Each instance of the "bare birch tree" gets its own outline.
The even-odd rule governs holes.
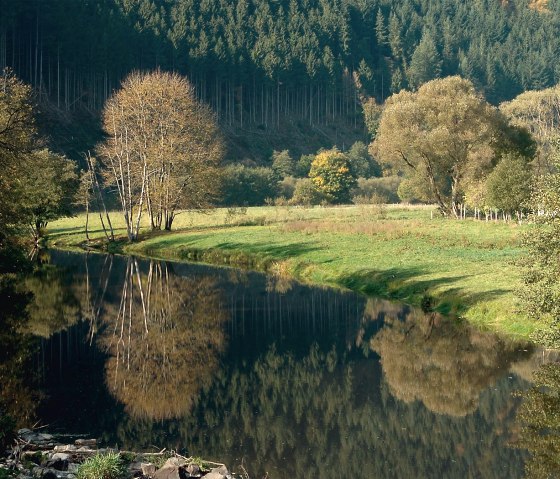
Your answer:
[[[217,196],[219,185],[218,167],[222,157],[222,144],[216,122],[209,108],[197,101],[193,88],[187,79],[176,74],[155,71],[148,73],[132,73],[123,84],[123,88],[107,101],[103,115],[103,126],[108,138],[98,149],[105,166],[107,175],[117,190],[129,240],[133,241],[138,237],[143,211],[148,211],[152,229],[159,229],[163,226],[169,230],[179,209],[184,208],[207,208]]]

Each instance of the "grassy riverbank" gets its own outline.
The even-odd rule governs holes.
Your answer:
[[[195,259],[211,263],[235,265],[290,275],[305,281],[348,288],[368,294],[396,299],[418,305],[428,296],[433,298],[439,311],[449,314],[457,314],[482,327],[525,337],[532,331],[532,325],[517,313],[514,291],[520,285],[520,272],[513,262],[521,255],[520,236],[527,226],[470,220],[458,221],[431,217],[432,208],[426,207],[397,207],[356,206],[333,208],[260,207],[243,210],[220,209],[208,214],[186,213],[178,217],[172,233],[146,233],[139,242],[131,245],[122,242],[119,247],[123,252],[165,259],[182,260]],[[55,222],[49,228],[49,244],[63,248],[77,247],[86,240],[83,233],[84,215]],[[102,238],[98,220],[90,219],[90,227],[95,231],[91,237]],[[121,228],[118,216],[114,215],[114,222]]]

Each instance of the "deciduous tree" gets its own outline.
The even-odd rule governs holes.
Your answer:
[[[103,126],[108,138],[99,148],[108,176],[118,192],[129,240],[135,240],[138,236],[143,209],[147,208],[153,229],[170,229],[179,208],[199,208],[208,207],[217,195],[219,184],[218,166],[222,157],[222,144],[215,120],[208,107],[197,101],[192,85],[184,78],[176,74],[155,71],[148,73],[132,73],[125,81],[121,90],[108,100],[103,113]]]
[[[417,177],[425,184],[429,194],[437,204],[444,215],[459,215],[458,204],[461,199],[463,182],[470,177],[479,176],[493,167],[500,130],[505,127],[505,121],[497,109],[489,105],[476,91],[470,81],[455,76],[429,82],[420,87],[417,92],[403,91],[389,98],[382,115],[377,137],[373,149],[380,161],[404,172],[410,177]]]
[[[352,173],[350,163],[347,156],[336,149],[322,151],[316,156],[311,166],[309,175],[316,189],[322,193],[329,202],[334,203],[344,203],[350,201],[350,191],[355,184],[356,180]]]

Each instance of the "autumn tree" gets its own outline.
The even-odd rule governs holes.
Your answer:
[[[155,71],[148,73],[133,73],[125,80],[121,89],[107,101],[103,113],[103,126],[108,139],[99,146],[99,152],[105,165],[107,176],[117,189],[129,240],[135,240],[139,232],[143,210],[147,209],[153,229],[171,229],[174,218],[180,208],[206,208],[216,199],[219,187],[218,166],[222,157],[222,144],[214,117],[207,106],[196,100],[193,87],[186,79],[176,74]]]
[[[335,149],[319,152],[312,163],[309,175],[316,189],[323,194],[327,201],[331,203],[344,203],[350,201],[350,192],[356,181],[352,173],[350,162],[347,155]]]
[[[550,172],[552,157],[555,153],[555,143],[559,135],[560,119],[560,86],[558,86],[542,90],[524,92],[512,100],[501,104],[500,109],[510,120],[513,124],[528,129],[536,141],[538,148],[538,161],[534,164],[535,174],[540,175]]]
[[[442,214],[459,216],[458,204],[461,200],[463,183],[470,178],[479,176],[490,170],[495,159],[497,142],[505,122],[497,109],[491,106],[478,94],[470,81],[455,76],[428,82],[419,88],[417,92],[403,91],[389,98],[384,109],[373,151],[381,162],[406,173],[407,177],[415,177],[425,184],[429,198],[437,203]]]

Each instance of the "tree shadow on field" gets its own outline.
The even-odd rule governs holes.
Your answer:
[[[365,269],[338,277],[337,283],[349,289],[363,293],[369,296],[379,296],[399,300],[418,305],[423,304],[427,300],[434,300],[433,305],[440,313],[457,315],[463,312],[476,303],[490,301],[511,292],[503,289],[498,289],[476,292],[470,292],[458,287],[448,288],[441,292],[442,287],[448,286],[469,277],[469,275],[426,279],[421,278],[429,273],[419,268],[408,268],[404,269],[393,268],[386,270],[377,270]]]
[[[227,242],[218,244],[215,248],[224,251],[242,251],[251,255],[263,255],[276,260],[284,260],[300,256],[307,253],[323,249],[311,243],[300,242],[285,244],[277,244],[265,242],[248,244],[244,243],[239,243]]]

